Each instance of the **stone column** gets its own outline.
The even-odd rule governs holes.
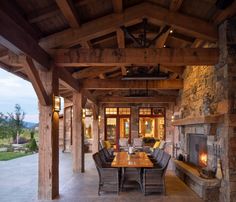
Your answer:
[[[59,195],[59,113],[53,111],[53,95],[58,95],[58,87],[59,87],[57,71],[56,72],[54,66],[50,71],[46,72],[40,72],[40,77],[46,91],[49,96],[49,102],[50,104],[46,106],[39,103],[39,153],[38,176],[38,198],[41,200],[51,200],[55,198]]]
[[[74,92],[73,95],[73,109],[72,128],[72,162],[73,172],[84,172],[84,140],[82,116],[82,94],[78,92]]]
[[[138,126],[139,128],[139,115],[138,108],[139,110],[138,106],[131,106],[131,141],[134,138],[138,137],[139,130]]]

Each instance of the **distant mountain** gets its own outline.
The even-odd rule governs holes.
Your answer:
[[[25,120],[23,124],[25,128],[29,129],[33,129],[39,125],[38,123],[26,122]]]

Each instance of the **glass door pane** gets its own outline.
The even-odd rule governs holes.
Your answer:
[[[106,118],[106,138],[112,145],[116,144],[116,127],[117,123],[116,118]]]
[[[120,138],[128,138],[129,140],[130,134],[130,118],[120,118],[120,132],[119,130],[120,134]]]

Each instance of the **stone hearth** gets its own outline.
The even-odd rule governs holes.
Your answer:
[[[189,165],[181,161],[175,160],[175,167],[176,175],[183,181],[193,190],[205,201],[209,201],[210,202],[214,201],[215,202],[219,201],[219,196],[220,180],[216,179],[217,178],[211,179],[205,179],[201,177],[198,171],[195,167]]]

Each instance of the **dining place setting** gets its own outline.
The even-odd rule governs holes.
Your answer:
[[[169,161],[171,157],[163,148],[155,148],[148,152],[130,145],[125,149],[120,149],[115,152],[112,150],[105,147],[100,147],[100,150],[92,155],[98,172],[99,179],[98,190],[98,194],[110,192],[117,193],[129,191],[132,189],[137,189],[145,195],[149,194],[158,193],[165,194],[166,191],[165,186],[165,175],[168,165]]]

